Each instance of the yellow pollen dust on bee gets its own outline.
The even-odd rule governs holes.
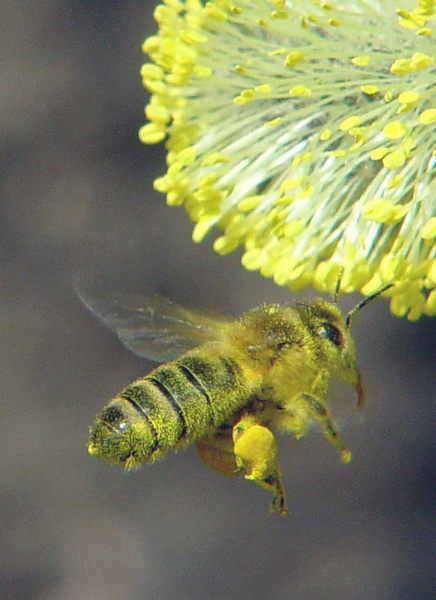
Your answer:
[[[329,383],[333,379],[341,380],[355,389],[358,407],[364,403],[364,391],[350,331],[351,320],[356,312],[391,286],[386,286],[363,300],[343,318],[336,302],[340,279],[332,302],[317,298],[311,302],[292,302],[285,304],[263,304],[242,314],[239,319],[233,320],[179,307],[166,299],[157,297],[141,298],[124,295],[104,296],[87,292],[79,293],[85,305],[109,327],[115,331],[126,346],[140,356],[162,363],[126,387],[103,408],[90,429],[88,448],[90,454],[129,470],[160,459],[168,453],[195,444],[199,456],[205,465],[223,475],[241,474],[272,495],[271,511],[283,515],[288,513],[277,446],[273,431],[284,432],[298,439],[304,435],[311,421],[316,421],[324,435],[346,464],[351,460],[351,453],[345,445],[329,412],[327,401]]]

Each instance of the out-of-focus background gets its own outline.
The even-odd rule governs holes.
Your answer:
[[[146,97],[137,73],[143,60],[140,49],[143,38],[153,32],[153,2],[22,0],[4,3],[1,16],[2,114],[1,276],[0,285],[2,421],[1,434],[1,505],[2,525],[0,597],[5,599],[66,600],[230,599],[371,600],[427,600],[435,594],[434,535],[433,407],[436,387],[436,318],[412,323],[389,316],[385,299],[376,301],[356,317],[353,328],[368,395],[367,406],[356,416],[352,391],[339,389],[334,407],[344,437],[355,455],[352,464],[344,466],[316,428],[300,441],[280,437],[279,444],[291,515],[285,518],[268,515],[269,495],[241,478],[226,479],[210,472],[198,461],[192,449],[128,475],[86,455],[87,429],[99,409],[119,390],[152,366],[127,351],[81,304],[73,290],[73,276],[89,271],[97,273],[116,291],[158,291],[189,305],[221,309],[235,315],[261,302],[286,300],[289,294],[256,274],[243,271],[236,254],[222,259],[212,252],[210,240],[197,247],[190,240],[191,226],[182,209],[169,208],[152,189],[152,179],[165,171],[162,147],[144,148],[137,139]],[[344,297],[341,302],[346,310],[359,298]]]

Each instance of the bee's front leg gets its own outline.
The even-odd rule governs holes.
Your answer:
[[[270,510],[283,515],[289,512],[286,507],[285,493],[283,487],[280,467],[278,461],[278,449],[272,432],[267,428],[258,424],[254,415],[245,415],[233,428],[234,453],[238,469],[245,473],[245,478],[253,481],[259,486],[273,494],[273,500]]]
[[[332,445],[336,448],[340,455],[342,462],[347,463],[351,460],[351,453],[344,444],[341,437],[329,415],[326,407],[324,401],[327,391],[329,376],[327,371],[321,369],[313,384],[311,393],[299,393],[298,398],[306,404],[313,416],[317,421],[325,436]]]

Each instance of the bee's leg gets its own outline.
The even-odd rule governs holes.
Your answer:
[[[282,514],[288,513],[282,481],[281,472],[278,461],[278,452],[276,443],[272,432],[267,428],[258,424],[253,415],[246,415],[233,427],[234,452],[238,468],[245,473],[245,478],[253,481],[259,486],[273,494],[273,501],[270,508],[271,512]]]
[[[238,470],[234,453],[232,435],[232,428],[229,426],[223,426],[211,435],[198,440],[195,444],[197,452],[200,458],[205,465],[214,471],[223,475],[232,476],[236,474]]]
[[[313,416],[317,421],[325,436],[328,440],[336,449],[340,454],[341,459],[345,464],[351,461],[351,453],[344,444],[339,433],[330,417],[322,399],[326,396],[328,382],[329,376],[327,371],[322,370],[316,378],[313,387],[313,394],[302,393],[297,397],[304,401],[310,410]]]

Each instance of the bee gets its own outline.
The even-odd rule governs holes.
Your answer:
[[[364,403],[364,391],[350,331],[352,315],[391,286],[387,286],[361,301],[344,318],[337,304],[338,281],[333,302],[318,298],[310,302],[293,301],[287,304],[263,304],[242,314],[236,321],[177,306],[165,298],[154,297],[146,298],[121,295],[103,296],[80,293],[82,301],[103,323],[116,332],[122,343],[136,354],[161,364],[126,387],[103,408],[90,429],[88,448],[90,454],[129,470],[160,459],[170,450],[176,451],[194,442],[200,458],[211,469],[225,475],[241,474],[273,495],[270,511],[284,515],[288,512],[275,439],[271,429],[299,438],[304,435],[311,421],[315,420],[344,463],[352,458],[329,414],[326,399],[330,380],[335,377],[356,389],[358,407]]]

